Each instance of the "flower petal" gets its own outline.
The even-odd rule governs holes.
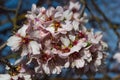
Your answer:
[[[79,10],[80,9],[80,5],[79,2],[73,3],[71,0],[70,2],[69,8],[70,10],[74,9]]]
[[[56,66],[57,72],[57,74],[60,74],[61,70],[61,66]]]
[[[55,67],[52,72],[52,74],[56,74],[57,73],[57,69]]]
[[[11,47],[12,50],[17,51],[20,47],[21,44],[19,43],[23,40],[19,37],[17,36],[11,36],[7,41],[7,45]]]
[[[41,45],[39,44],[35,41],[30,41],[29,45],[28,46],[29,53],[31,53],[35,55],[36,54],[40,54],[40,51]]]
[[[98,52],[97,59],[102,59],[103,57],[103,53],[102,52]]]
[[[48,66],[45,64],[42,65],[44,71],[46,74],[50,74],[50,70]]]
[[[47,32],[46,34],[44,31],[40,30],[37,30],[30,33],[30,34],[32,38],[36,38],[41,40],[45,38],[49,33]],[[38,34],[39,34],[39,35],[38,36]]]
[[[71,63],[71,67],[74,68],[76,64],[75,65],[75,61],[74,61]]]
[[[63,12],[63,15],[66,20],[70,20],[72,18],[73,12],[70,12],[70,10],[67,10]]]
[[[75,31],[78,31],[79,29],[79,22],[74,20],[72,24],[73,24],[73,27]]]
[[[47,30],[53,34],[55,33],[55,28],[53,27],[47,27],[46,30]]]
[[[28,46],[23,46],[22,52],[21,55],[22,57],[27,55],[29,53],[27,47]]]
[[[82,59],[75,60],[76,68],[80,68],[84,67],[85,63],[85,61],[81,58]]]
[[[65,21],[65,24],[61,24],[62,28],[66,30],[67,31],[71,31],[73,28],[73,24],[72,26],[71,21]]]
[[[66,36],[65,38],[63,37],[60,38],[61,42],[66,46],[64,47],[68,47],[70,45],[70,41]]]
[[[70,52],[64,53],[62,55],[61,53],[58,53],[59,56],[62,58],[65,58],[68,57],[71,54],[75,52],[79,52],[79,50],[83,47],[87,46],[87,43],[82,41],[82,40],[78,41],[78,44],[74,46],[70,49]],[[64,41],[65,42],[65,41]],[[65,43],[66,44],[66,43]]]
[[[28,29],[28,25],[22,25],[24,26],[20,28],[17,33],[21,36],[24,37],[26,36],[26,30]]]
[[[31,11],[34,12],[36,11],[36,4],[32,4],[32,8]]]
[[[83,47],[87,46],[87,43],[81,40],[79,41],[78,41],[77,45],[73,46],[71,49],[71,53],[75,52],[79,52],[79,50]]]
[[[65,63],[64,67],[67,68],[70,66],[70,62],[69,61]]]
[[[76,40],[75,39],[75,36],[71,35],[69,35],[69,39],[72,41]]]
[[[101,64],[101,59],[97,59],[94,64],[96,66],[100,66]]]
[[[55,9],[52,7],[46,11],[46,14],[48,18],[52,16],[53,14]]]
[[[118,52],[112,57],[117,60],[118,63],[120,63],[120,52]]]

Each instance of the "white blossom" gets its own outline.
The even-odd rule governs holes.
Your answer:
[[[79,10],[80,9],[80,5],[79,2],[73,3],[74,2],[70,2],[69,8],[70,10],[74,9]]]
[[[118,63],[120,63],[120,52],[118,52],[112,57],[117,60]]]
[[[70,62],[69,61],[65,63],[64,67],[67,68],[70,66]]]
[[[22,42],[22,38],[26,36],[26,31],[28,27],[29,26],[25,25],[23,27],[18,30],[17,34],[10,37],[7,41],[7,45],[11,47],[12,50],[17,51],[20,47]]]
[[[50,74],[50,70],[48,66],[46,65],[48,64],[44,64],[43,66],[42,64],[42,67],[44,71],[46,74]]]
[[[27,24],[23,24],[23,26],[12,36],[7,40],[7,45],[10,46],[11,50],[15,52],[14,53],[18,51],[20,53],[20,57],[15,63],[15,65],[21,65],[21,70],[17,70],[21,73],[16,76],[12,77],[12,78],[17,80],[19,75],[20,77],[24,76],[27,80],[29,80],[30,76],[22,73],[25,72],[33,75],[32,72],[34,73],[38,73],[42,74],[44,73],[48,75],[53,74],[60,74],[63,68],[68,68],[83,69],[84,72],[88,72],[90,68],[92,71],[96,71],[104,62],[105,51],[103,50],[108,47],[107,45],[102,39],[103,36],[101,32],[98,32],[94,33],[93,29],[88,30],[84,24],[88,22],[88,18],[86,13],[87,12],[83,11],[83,15],[79,14],[81,10],[79,2],[74,3],[70,1],[70,5],[67,7],[61,6],[55,7],[57,8],[49,7],[50,8],[46,9],[43,7],[38,7],[34,4],[32,5],[32,9],[26,14],[27,20]],[[31,65],[31,63],[34,64],[34,69],[29,71],[27,66]],[[119,57],[118,59],[119,54],[117,54],[113,57],[116,59],[120,62]],[[5,77],[1,79],[8,79],[6,78]],[[7,76],[9,77],[11,78],[11,76]]]
[[[13,79],[14,80],[18,80],[20,78],[26,80],[32,80],[30,75],[29,74],[25,74],[21,73],[20,74],[13,76],[12,76],[8,74],[0,74],[0,80],[9,80]]]
[[[81,59],[74,60],[74,62],[72,62],[72,68],[77,67],[75,68],[80,68],[84,67],[85,63],[84,59],[81,58]]]

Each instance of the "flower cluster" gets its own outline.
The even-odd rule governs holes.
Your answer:
[[[81,8],[79,3],[77,1],[76,3],[70,2],[70,5],[67,7],[63,7],[59,6],[55,8],[51,7],[47,9],[43,7],[37,8],[35,4],[33,4],[32,9],[26,16],[28,21],[27,24],[25,24],[18,30],[16,34],[10,37],[7,42],[7,45],[11,47],[12,51],[17,51],[22,49],[21,56],[22,57],[17,63],[21,62],[24,56],[26,56],[28,60],[29,61],[25,64],[28,65],[33,62],[36,63],[34,70],[36,73],[55,74],[60,74],[61,70],[64,68],[68,68],[83,69],[85,73],[86,72],[91,71],[91,70],[96,72],[101,64],[103,63],[104,57],[104,49],[107,45],[101,40],[102,38],[102,33],[100,32],[93,33],[93,29],[89,30],[88,31],[84,25],[84,24],[88,22],[87,15],[86,13],[80,14]]]

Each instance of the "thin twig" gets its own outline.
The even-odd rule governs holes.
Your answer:
[[[8,12],[6,15],[7,17],[8,18],[0,22],[2,23],[0,25],[2,25],[6,23],[11,22],[13,25],[13,19],[15,18],[11,18]],[[17,17],[17,21],[19,21],[25,19],[25,15],[27,14],[23,13],[21,14]]]
[[[85,1],[84,0],[80,0],[81,3],[83,4],[81,9],[79,13],[80,15],[81,16],[82,16],[86,7]]]
[[[10,13],[6,13],[7,19],[8,17],[9,23],[10,21],[12,25],[13,23],[13,22],[9,14]]]
[[[95,9],[101,14],[108,24],[110,28],[112,28],[114,32],[117,36],[119,39],[120,35],[117,30],[118,25],[117,27],[117,25],[113,25],[112,23],[106,16],[98,6],[94,1],[95,0],[91,0],[92,3]]]
[[[16,10],[15,17],[16,18],[17,18],[19,10],[21,6],[22,2],[22,0],[19,0],[19,2]]]
[[[11,12],[15,12],[17,10],[13,9],[9,9],[2,6],[0,6],[0,9],[4,11]]]
[[[4,48],[5,47],[7,43],[6,42],[4,43],[0,46],[0,50]]]
[[[1,58],[0,61],[2,63],[7,65],[8,67],[13,68],[13,66],[6,60]]]
[[[86,9],[90,12],[91,16],[91,19],[96,21],[99,25],[99,28],[104,31],[104,29],[101,24],[104,20],[99,18],[100,17],[94,16],[94,15],[88,4],[90,4],[86,1],[88,0],[86,0],[85,5],[86,3]]]
[[[15,24],[17,23],[17,19],[18,13],[22,3],[22,0],[19,0],[19,1],[16,11],[15,16],[13,20],[13,27],[14,25],[13,31],[14,31],[19,27]]]
[[[0,63],[7,65],[9,68],[10,66],[10,70],[13,72],[11,73],[19,73],[16,69],[16,67],[11,65],[8,61],[8,60],[1,58],[0,59]]]

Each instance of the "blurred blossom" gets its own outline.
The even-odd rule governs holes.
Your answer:
[[[120,51],[117,51],[119,52],[116,52],[114,56],[112,57],[117,60],[118,63],[120,63]],[[120,41],[118,45],[119,50],[120,50]]]
[[[120,63],[120,52],[119,52],[115,53],[116,54],[112,57],[117,60],[118,63]]]
[[[117,51],[113,57],[113,59],[116,59],[119,64],[120,62],[120,52],[119,50],[118,53]],[[118,49],[120,50],[120,41],[118,44]]]
[[[30,76],[31,75],[25,74],[21,74],[20,72],[20,74],[13,76],[12,76],[8,74],[0,74],[0,80],[32,80]]]
[[[70,2],[70,5],[66,8],[59,6],[55,8],[53,7],[46,9],[43,7],[38,7],[34,4],[33,3],[32,8],[30,12],[29,10],[27,15],[26,15],[28,23],[24,24],[16,33],[7,40],[7,45],[11,47],[11,50],[15,52],[21,50],[22,48],[21,56],[22,57],[26,56],[27,61],[23,61],[21,57],[19,61],[18,59],[17,64],[21,64],[23,68],[27,71],[27,69],[26,65],[28,65],[33,62],[35,64],[34,67],[34,72],[44,74],[42,73],[49,74],[60,74],[63,68],[74,68],[78,70],[82,70],[84,71],[79,73],[83,73],[91,71],[96,72],[97,72],[102,64],[104,64],[105,54],[105,49],[108,45],[106,43],[102,41],[102,37],[103,37],[101,32],[98,32],[94,33],[93,29],[89,30],[88,31],[84,24],[88,22],[87,15],[84,11],[82,16],[79,14],[81,10],[80,7],[81,7],[79,3],[77,1],[76,3]]]

